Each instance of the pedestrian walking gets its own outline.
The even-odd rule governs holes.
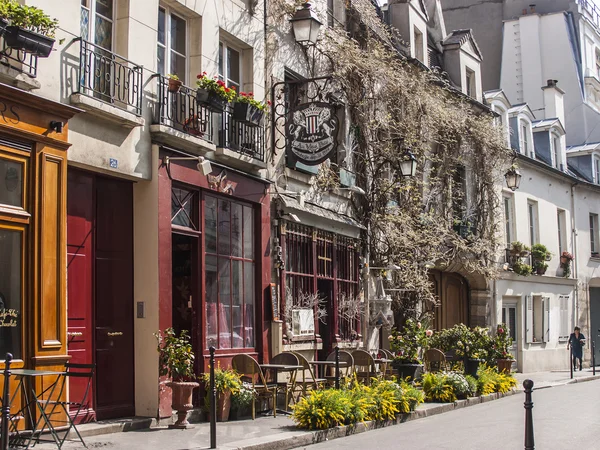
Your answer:
[[[572,359],[573,369],[577,371],[577,360],[579,360],[579,370],[582,371],[582,361],[583,347],[585,344],[585,336],[580,332],[580,328],[576,326],[573,333],[571,333],[568,341],[567,348],[568,350],[571,346],[572,352]]]

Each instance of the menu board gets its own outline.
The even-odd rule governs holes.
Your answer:
[[[271,303],[272,307],[272,320],[275,321],[279,320],[279,307],[276,283],[271,283],[270,286]]]

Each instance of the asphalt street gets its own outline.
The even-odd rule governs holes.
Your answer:
[[[317,449],[391,449],[408,448],[412,450],[439,449],[515,450],[524,448],[524,392],[495,401],[409,422],[399,425],[317,444],[310,447]],[[588,450],[600,450],[600,380],[533,391],[532,397],[534,404],[533,413],[536,450],[561,450],[565,449]]]

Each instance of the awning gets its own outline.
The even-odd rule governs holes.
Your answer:
[[[310,202],[305,201],[303,205],[294,197],[284,194],[279,194],[279,198],[285,208],[291,210],[316,216],[341,224],[364,230],[367,228],[354,219],[344,214],[339,213]]]

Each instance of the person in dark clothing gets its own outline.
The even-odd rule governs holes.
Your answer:
[[[571,347],[572,351],[571,353],[572,357],[573,370],[577,370],[577,360],[579,360],[579,370],[582,371],[582,359],[583,347],[585,343],[585,337],[580,331],[580,327],[575,327],[573,333],[571,333],[568,341],[567,348]]]

